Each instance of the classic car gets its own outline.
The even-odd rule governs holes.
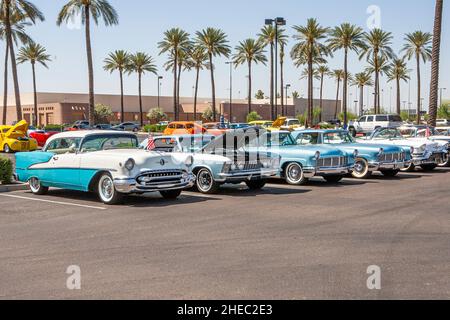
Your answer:
[[[442,134],[436,130],[436,128],[425,125],[407,125],[399,128],[399,130],[403,137],[410,139],[415,139],[413,140],[424,142],[422,141],[430,140],[438,143],[442,146],[447,145],[448,149],[447,157],[443,163],[439,164],[440,167],[450,167],[450,137]]]
[[[51,137],[44,147],[42,152],[22,153],[16,154],[16,180],[29,183],[30,189],[35,194],[41,195],[46,194],[51,187],[97,193],[101,201],[106,204],[116,204],[122,201],[125,194],[140,194],[159,191],[164,198],[171,199],[177,198],[183,189],[192,187],[195,181],[195,177],[192,173],[193,156],[183,154],[163,154],[138,149],[138,139],[134,134],[114,131],[79,131],[60,133]]]
[[[304,184],[311,178],[316,176],[324,178],[327,182],[336,183],[342,180],[344,176],[352,172],[355,158],[358,153],[356,149],[351,153],[344,152],[335,148],[320,146],[306,146],[298,145],[289,131],[278,131],[276,132],[268,132],[254,140],[248,143],[249,150],[263,150],[275,153],[281,155],[278,177],[285,180],[288,184],[295,185],[300,185]]]
[[[121,123],[112,127],[113,130],[123,131],[127,131],[138,132],[140,129],[140,125],[136,123],[132,122],[124,122],[122,123]]]
[[[234,130],[247,128],[251,126],[250,125],[246,123],[231,123],[230,125],[230,129]]]
[[[175,135],[196,134],[201,134],[206,132],[206,129],[200,124],[196,122],[190,121],[178,121],[176,122],[171,122],[164,131],[163,134],[166,135]]]
[[[48,139],[52,136],[59,133],[60,132],[53,131],[37,130],[35,131],[30,133],[29,136],[29,137],[34,139],[36,140],[39,147],[43,147]]]
[[[160,152],[181,152],[193,154],[194,162],[192,168],[193,172],[196,176],[196,187],[199,192],[207,194],[217,193],[221,185],[230,183],[235,184],[239,184],[243,182],[252,190],[258,190],[264,187],[268,178],[275,176],[278,172],[279,162],[279,155],[264,151],[259,153],[246,151],[243,147],[246,139],[253,139],[252,135],[244,130],[237,130],[232,132],[227,132],[224,136],[218,137],[211,135],[190,135],[164,136],[154,137],[154,150]],[[146,148],[149,140],[145,140],[140,146]]]
[[[334,147],[346,152],[353,152],[356,148],[359,154],[355,160],[355,167],[352,173],[353,177],[363,179],[370,177],[373,172],[380,171],[383,175],[391,177],[397,175],[401,169],[409,166],[411,161],[411,150],[405,150],[399,146],[380,144],[371,144],[357,143],[348,131],[340,130],[306,130],[293,132],[292,135],[299,145],[320,145]]]
[[[360,138],[355,140],[362,143],[379,144],[384,144],[402,146],[406,152],[409,148],[412,152],[412,160],[410,165],[401,171],[413,171],[415,167],[419,166],[426,171],[432,171],[440,164],[444,163],[446,161],[447,153],[447,146],[427,139],[423,140],[409,139],[403,137],[397,127],[390,127],[386,128],[377,128],[369,137]]]
[[[230,125],[227,123],[222,123],[219,122],[215,123],[203,123],[202,125],[206,130],[206,132],[205,133],[210,135],[219,136],[230,130]]]
[[[37,150],[38,145],[36,140],[32,138],[27,138],[28,123],[23,120],[12,126],[0,126],[0,150],[6,153],[32,151]]]
[[[268,131],[291,131],[304,129],[305,127],[301,125],[300,121],[299,120],[295,118],[280,117],[275,121],[274,121],[272,125],[267,128]]]
[[[354,137],[358,134],[364,134],[366,135],[371,133],[375,130],[379,128],[388,127],[398,127],[402,125],[403,121],[399,115],[395,115],[393,114],[389,115],[383,114],[379,114],[375,115],[365,115],[359,118],[358,120],[349,122],[349,131]]]
[[[252,121],[248,123],[251,127],[252,126],[263,128],[267,128],[271,126],[272,126],[273,122],[274,121],[258,120],[256,121]]]

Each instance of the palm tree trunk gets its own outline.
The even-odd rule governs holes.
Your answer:
[[[212,53],[209,53],[210,71],[211,78],[212,96],[212,105],[213,121],[215,122],[217,121],[216,110],[216,103],[215,86],[214,73],[214,69]]]
[[[420,57],[417,53],[416,57],[417,67],[417,73],[418,87],[417,106],[417,124],[420,125],[421,121],[421,82],[420,63]]]
[[[142,94],[142,73],[138,73],[138,78],[139,84],[138,88],[139,92],[139,101],[140,119],[140,125],[142,128],[144,124],[143,121],[143,111]]]
[[[42,123],[38,123],[38,109],[37,92],[36,79],[35,64],[36,63],[32,62],[32,68],[33,84],[34,102],[34,114],[32,120],[33,125],[36,127],[39,125],[43,125]]]
[[[375,77],[375,85],[374,90],[375,88],[374,99],[374,112],[375,114],[379,113],[378,110],[379,104],[378,106],[379,98],[378,100],[379,92],[379,82],[378,63],[378,53],[376,50],[374,53],[374,59]]]
[[[178,53],[177,55],[178,50],[176,47],[174,50],[174,64],[173,69],[174,77],[173,96],[174,101],[173,110],[174,116],[174,120],[177,121],[179,120],[178,115],[177,96],[177,82],[178,84],[177,77],[177,73],[178,57]]]
[[[6,0],[5,7],[6,15],[5,20],[6,32],[6,36],[10,53],[12,70],[14,86],[15,91],[16,109],[17,121],[22,120],[22,116],[21,101],[19,85],[18,79],[17,66],[12,35],[10,20],[10,15],[11,11],[10,6],[10,0]]]
[[[3,106],[2,125],[6,125],[7,110],[8,94],[8,73],[9,53],[9,48],[8,43],[6,43],[5,60],[4,80],[4,93],[3,102]]]
[[[322,122],[323,103],[323,97],[324,79],[324,74],[321,74],[321,78],[320,93],[320,99],[319,108],[320,112],[319,117],[319,123]]]
[[[284,50],[284,45],[281,46],[280,55],[280,85],[281,109],[281,115],[284,116],[285,116],[284,94],[284,56],[283,58]]]
[[[436,0],[435,17],[433,36],[432,62],[431,81],[430,89],[429,112],[429,126],[436,126],[436,122],[438,106],[438,97],[439,77],[440,55],[442,24],[443,4],[443,0]]]
[[[270,98],[271,112],[271,116],[272,120],[275,120],[274,100],[274,47],[273,43],[271,43],[270,48]]]
[[[84,9],[85,13],[85,27],[86,45],[88,65],[89,81],[89,121],[92,126],[96,120],[94,118],[95,110],[94,83],[94,75],[93,66],[92,49],[90,35],[90,9],[89,5],[85,5]]]
[[[310,127],[312,124],[312,107],[313,103],[312,99],[313,99],[312,95],[313,89],[312,87],[313,83],[313,66],[312,53],[309,53],[308,60],[308,107],[307,118],[308,126],[306,127]]]
[[[360,108],[359,112],[359,116],[361,117],[362,116],[364,112],[363,107],[364,109],[364,86],[360,86],[360,98],[359,98],[360,100],[359,105],[360,103],[359,110]]]
[[[401,93],[400,82],[400,78],[397,78],[397,114],[400,115],[401,113]]]
[[[181,78],[182,66],[180,63],[178,67],[177,85],[177,109],[178,117],[179,119],[180,107],[180,88]]]
[[[199,79],[200,69],[198,66],[196,69],[196,80],[195,85],[194,102],[194,121],[198,120],[197,119],[197,105],[198,87]]]
[[[345,48],[344,61],[344,66],[343,95],[343,103],[344,123],[344,128],[347,128],[347,102],[347,93],[348,87],[347,89],[348,83],[348,50],[349,49]]]
[[[124,71],[120,70],[120,81],[121,99],[121,120],[122,122],[125,121],[124,116],[124,93],[123,76],[123,72]]]
[[[248,113],[249,115],[252,111],[252,78],[251,74],[252,70],[251,65],[251,61],[249,61],[248,64],[249,74],[248,81]]]
[[[335,111],[334,118],[337,119],[338,117],[339,98],[340,88],[340,78],[338,78],[337,81],[337,89],[336,100]]]

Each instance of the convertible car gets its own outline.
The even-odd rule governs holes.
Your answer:
[[[281,157],[278,177],[284,179],[288,184],[295,185],[300,185],[304,184],[311,178],[317,176],[322,177],[327,181],[331,183],[336,183],[342,180],[344,176],[352,172],[355,158],[358,154],[358,150],[354,150],[350,153],[333,148],[321,146],[302,146],[297,144],[289,131],[278,131],[276,132],[268,132],[257,139],[250,141],[247,146],[250,150],[264,150],[279,154]]]
[[[32,138],[27,138],[28,123],[25,121],[21,121],[13,126],[0,126],[0,150],[6,153],[32,151],[37,150],[38,145],[36,140]]]
[[[51,187],[97,193],[101,201],[106,204],[116,204],[120,202],[125,194],[140,194],[158,191],[164,198],[171,199],[177,198],[183,189],[194,186],[195,178],[192,172],[193,156],[175,153],[170,155],[139,150],[137,137],[131,133],[112,131],[78,131],[62,133],[52,136],[47,142],[42,152],[22,153],[16,154],[16,180],[24,182],[29,182],[30,188],[34,194],[43,195]]]
[[[391,127],[387,128],[378,128],[368,137],[357,139],[358,142],[373,144],[385,144],[389,145],[402,146],[406,152],[409,148],[412,152],[412,160],[410,165],[406,168],[402,169],[402,171],[413,171],[415,167],[419,166],[426,171],[431,171],[446,161],[448,150],[447,144],[443,144],[426,139],[421,140],[413,139],[408,139],[403,136],[397,127]]]
[[[398,146],[382,144],[371,144],[357,143],[348,131],[341,130],[306,130],[293,132],[292,135],[299,145],[318,145],[327,146],[339,149],[346,152],[353,152],[356,148],[359,154],[355,160],[355,167],[352,173],[353,177],[363,179],[370,177],[374,171],[380,171],[383,175],[391,177],[397,175],[401,169],[409,166],[411,161],[411,150],[405,150]]]
[[[259,190],[265,186],[267,179],[276,175],[279,167],[279,156],[270,152],[263,151],[259,152],[254,152],[245,150],[244,145],[246,140],[250,140],[254,138],[253,130],[240,129],[230,132],[226,132],[222,137],[216,137],[213,135],[196,135],[162,136],[154,138],[154,151],[163,152],[181,152],[193,154],[194,159],[194,163],[192,167],[193,172],[196,176],[196,187],[199,192],[207,194],[217,193],[221,185],[230,183],[235,184],[239,184],[243,182],[252,190]],[[149,140],[145,140],[140,146],[146,148]]]

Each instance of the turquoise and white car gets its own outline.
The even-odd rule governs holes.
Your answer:
[[[268,179],[277,175],[279,164],[279,155],[264,151],[258,152],[247,152],[243,147],[246,139],[253,139],[252,135],[247,134],[246,129],[238,129],[240,130],[231,131],[220,137],[200,134],[194,135],[183,135],[161,136],[154,137],[154,151],[163,152],[179,152],[193,155],[194,160],[192,170],[196,177],[196,187],[199,192],[207,194],[213,194],[218,192],[222,184],[239,184],[244,182],[251,190],[258,190],[264,187]],[[148,138],[141,143],[141,148],[146,148],[148,143]]]
[[[303,146],[307,146],[311,145],[315,146],[320,145],[336,148],[346,152],[353,152],[355,149],[358,150],[358,155],[355,160],[355,167],[352,173],[353,177],[360,179],[364,179],[370,177],[373,172],[380,171],[383,175],[391,177],[395,176],[403,169],[409,167],[411,160],[411,148],[403,148],[399,146],[382,144],[371,144],[357,143],[348,131],[340,130],[306,130],[293,132],[292,135],[298,144]]]
[[[195,177],[192,172],[193,157],[182,153],[165,154],[140,150],[137,137],[131,133],[112,131],[75,131],[61,133],[53,136],[48,140],[42,152],[22,153],[16,154],[16,180],[29,183],[31,191],[35,194],[41,195],[46,194],[50,187],[97,193],[101,201],[106,204],[115,204],[120,202],[125,194],[141,194],[151,192],[159,192],[164,198],[171,199],[177,198],[183,189],[194,186]]]
[[[295,185],[304,185],[310,178],[317,177],[323,177],[327,182],[336,183],[342,180],[344,176],[351,173],[354,168],[354,161],[357,154],[357,149],[350,152],[345,152],[336,148],[332,148],[318,145],[314,146],[306,146],[298,145],[289,131],[277,131],[275,132],[269,132],[248,143],[247,147],[251,150],[263,150],[272,152],[280,155],[280,165],[278,173],[278,177],[285,180],[288,184]]]

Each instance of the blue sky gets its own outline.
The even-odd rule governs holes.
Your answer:
[[[367,30],[367,8],[373,4],[381,9],[381,28],[393,32],[394,38],[393,48],[398,52],[402,46],[404,34],[415,30],[432,31],[434,14],[434,1],[426,0],[377,0],[318,0],[314,1],[294,0],[229,0],[225,1],[207,0],[183,0],[161,1],[135,0],[109,0],[120,14],[120,25],[108,28],[101,26],[92,29],[94,52],[96,93],[118,93],[118,75],[103,72],[103,60],[109,52],[118,49],[124,49],[131,52],[138,51],[145,51],[154,57],[164,77],[162,95],[171,95],[172,76],[161,69],[166,57],[158,55],[157,42],[161,40],[164,31],[176,26],[184,29],[192,34],[197,30],[210,26],[223,29],[229,36],[230,45],[234,48],[238,42],[250,37],[255,37],[266,18],[280,16],[284,17],[288,20],[287,30],[289,35],[293,34],[292,26],[304,24],[307,18],[315,16],[324,26],[334,26],[346,21],[357,24]],[[50,70],[38,67],[38,90],[50,92],[87,92],[87,78],[84,36],[84,30],[80,29],[56,26],[56,17],[65,0],[34,0],[35,4],[45,13],[46,21],[33,27],[29,31],[34,40],[45,46],[55,60],[49,64]],[[450,62],[447,54],[450,48],[446,19],[444,19],[443,31],[441,86],[449,88],[448,92],[450,96],[450,74],[444,70],[450,70]],[[226,58],[218,58],[216,62],[217,96],[224,98],[228,97],[228,67],[224,63]],[[299,80],[301,70],[294,68],[290,61],[286,65],[286,82],[292,84],[293,88],[302,94],[306,93],[306,81]],[[246,77],[247,71],[245,67],[239,67],[234,72],[234,96],[244,98],[247,90]],[[269,92],[268,66],[255,66],[253,88]],[[31,92],[32,88],[30,65],[20,65],[19,69],[22,92]],[[183,73],[181,92],[183,96],[192,96],[192,89],[194,82],[194,73]],[[153,75],[147,75],[144,79],[144,95],[155,95],[157,89],[156,80]],[[210,96],[210,86],[208,73],[201,73],[200,96],[206,97]],[[355,55],[351,55],[349,68],[352,73],[361,72],[365,65],[365,61],[359,61]],[[125,88],[127,94],[137,94],[137,78],[133,76],[126,77]],[[385,91],[384,104],[389,109],[390,101],[390,87],[392,87],[392,105],[395,100],[395,85],[382,82]],[[429,65],[422,67],[424,89],[425,107],[428,101]],[[333,99],[335,95],[335,84],[333,80],[326,81],[325,97]],[[343,59],[340,53],[328,62],[331,68],[343,68]],[[413,70],[411,86],[411,101],[416,102],[416,78]],[[401,100],[408,100],[408,85],[402,87],[404,94]],[[444,17],[450,16],[450,8],[446,6]],[[353,87],[351,101],[355,100],[356,91]],[[411,61],[410,68],[415,70],[415,65]],[[4,51],[4,47],[1,43],[0,50]]]

